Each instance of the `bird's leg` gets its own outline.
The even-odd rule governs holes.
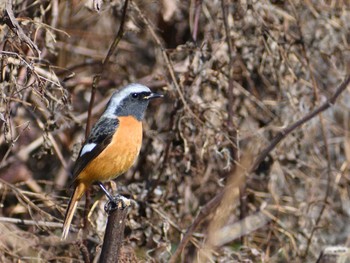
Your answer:
[[[101,182],[96,182],[105,194],[109,200],[106,204],[105,206],[105,210],[108,214],[109,213],[118,208],[120,209],[124,209],[128,206],[130,206],[130,200],[123,196],[119,195],[119,194],[114,197],[110,194]]]
[[[114,200],[113,196],[109,193],[102,183],[103,182],[97,182],[97,183],[101,189],[105,194],[109,200],[110,201],[114,201]]]

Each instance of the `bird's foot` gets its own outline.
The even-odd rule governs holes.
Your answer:
[[[131,205],[131,200],[121,195],[117,195],[112,198],[109,198],[108,202],[106,203],[104,208],[107,213],[109,213],[117,209],[118,209],[122,210]]]

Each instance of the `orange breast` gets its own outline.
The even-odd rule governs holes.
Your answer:
[[[140,150],[142,141],[142,123],[133,117],[129,116],[127,117],[118,117],[119,121],[119,125],[116,132],[113,137],[111,142],[94,160],[90,162],[77,178],[80,181],[84,181],[91,184],[94,181],[105,181],[110,180],[126,172],[135,162]]]

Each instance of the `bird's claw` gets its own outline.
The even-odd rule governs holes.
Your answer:
[[[107,213],[109,213],[117,209],[123,210],[131,204],[131,200],[121,195],[117,195],[111,199],[109,199],[107,203],[106,203],[104,208]]]

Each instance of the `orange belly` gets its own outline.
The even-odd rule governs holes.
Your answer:
[[[77,178],[78,181],[82,182],[91,183],[95,181],[108,181],[126,172],[135,162],[140,150],[142,141],[142,123],[133,117],[118,117],[119,121],[119,125],[116,132],[113,137],[111,142],[96,158],[87,165]]]

